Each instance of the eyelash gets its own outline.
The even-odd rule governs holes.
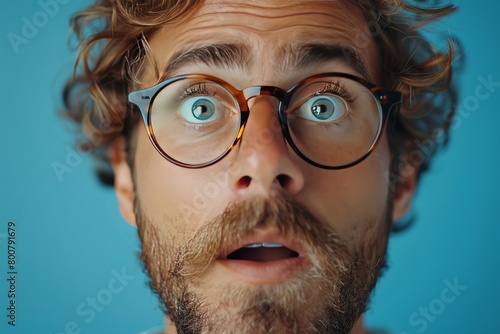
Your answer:
[[[352,102],[354,99],[347,91],[339,82],[333,83],[335,82],[327,82],[325,86],[317,91],[314,96],[322,95],[326,93],[338,95],[348,102]],[[206,89],[205,83],[197,83],[197,84],[187,87],[183,93],[182,93],[181,97],[184,98],[192,96],[201,95],[215,96],[217,94],[209,93]]]
[[[324,87],[320,89],[314,94],[315,96],[325,94],[323,93],[328,93],[337,95],[341,97],[345,100],[349,102],[353,102],[353,97],[347,91],[339,82],[336,83],[332,82],[328,82]]]
[[[182,94],[181,98],[191,97],[189,96],[204,95],[213,96],[216,94],[210,93],[206,90],[206,86],[205,83],[197,83],[197,84],[187,87]]]

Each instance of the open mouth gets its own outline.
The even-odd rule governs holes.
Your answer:
[[[241,260],[261,262],[268,262],[282,260],[299,257],[299,253],[294,250],[280,244],[280,243],[265,242],[263,243],[255,243],[239,248],[227,255],[226,259],[231,260]]]
[[[219,259],[218,263],[230,272],[236,274],[238,282],[245,282],[249,284],[279,284],[289,279],[298,273],[308,271],[312,265],[307,248],[301,243],[296,240],[284,237],[278,231],[266,230],[268,231],[255,230],[248,235],[240,239],[235,240],[235,243],[223,251]]]

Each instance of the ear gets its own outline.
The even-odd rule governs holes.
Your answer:
[[[418,169],[412,166],[411,172],[399,177],[398,184],[394,197],[393,216],[393,222],[396,222],[403,218],[408,211],[411,206],[412,199],[415,193],[416,188],[417,184],[417,179]]]
[[[121,213],[125,220],[131,224],[136,225],[134,210],[134,197],[135,195],[131,169],[127,162],[126,151],[125,149],[126,145],[124,137],[120,136],[111,145],[109,151],[110,159],[114,175],[114,186],[118,201]]]

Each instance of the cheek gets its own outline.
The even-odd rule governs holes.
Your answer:
[[[173,228],[178,232],[184,231],[186,232],[193,231],[205,221],[224,209],[227,202],[224,191],[226,182],[226,173],[221,169],[225,166],[221,164],[201,169],[189,169],[177,166],[162,157],[156,150],[150,142],[143,126],[139,131],[135,161],[135,167],[136,195],[141,204],[143,211],[151,222],[161,228]]]
[[[142,209],[152,223],[156,223],[166,218],[172,217],[179,211],[180,203],[188,202],[188,193],[184,190],[192,188],[191,180],[183,176],[184,171],[180,168],[172,164],[162,157],[151,144],[144,128],[145,127],[141,127],[138,136],[135,165],[136,195],[141,204]]]
[[[385,135],[380,141],[376,149],[366,160],[355,166],[344,170],[332,171],[310,172],[307,182],[311,185],[305,195],[315,200],[303,200],[311,204],[311,210],[318,213],[318,218],[329,223],[340,233],[348,239],[355,239],[366,233],[367,229],[372,229],[374,224],[378,224],[382,229],[385,224],[389,186],[387,180],[390,163],[390,153]]]

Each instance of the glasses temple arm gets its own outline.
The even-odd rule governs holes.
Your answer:
[[[141,90],[137,91],[134,91],[128,94],[128,101],[138,107],[144,120],[145,122],[147,118],[147,114],[150,104],[151,100],[151,96],[148,94],[148,90]]]

